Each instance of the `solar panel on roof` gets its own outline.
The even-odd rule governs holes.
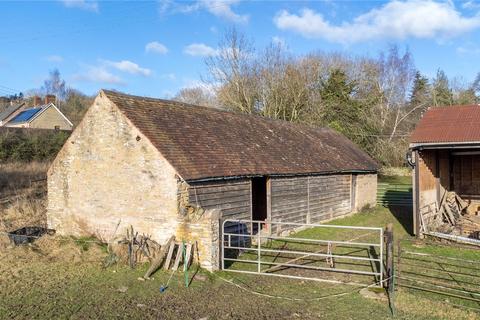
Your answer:
[[[22,113],[20,113],[9,122],[11,123],[18,123],[25,122],[29,120],[43,108],[32,108],[21,112]]]

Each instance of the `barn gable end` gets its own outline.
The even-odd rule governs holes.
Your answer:
[[[50,168],[48,176],[48,226],[57,229],[60,233],[75,235],[94,234],[104,239],[111,237],[116,229],[121,230],[130,225],[142,232],[150,234],[156,239],[161,241],[174,234],[177,223],[177,181],[176,172],[172,167],[151,144],[145,136],[131,124],[125,116],[104,96],[100,93],[82,121],[66,143]]]

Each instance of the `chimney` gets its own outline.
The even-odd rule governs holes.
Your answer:
[[[34,97],[33,95],[33,106],[36,106],[41,105],[41,98],[39,96],[35,95]]]
[[[54,103],[55,105],[56,101],[56,97],[55,95],[47,94],[45,97],[45,104]]]

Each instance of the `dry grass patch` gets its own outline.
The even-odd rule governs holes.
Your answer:
[[[16,162],[14,163],[4,163],[0,164],[0,231],[12,231],[27,226],[33,226],[46,227],[46,174],[50,163],[46,162],[36,162],[26,163]]]
[[[38,183],[45,184],[46,175],[50,164],[50,162],[29,162],[27,163],[17,162],[11,163],[0,163],[0,197],[7,196],[18,193],[19,190],[35,188]]]

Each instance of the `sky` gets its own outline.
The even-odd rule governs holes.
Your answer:
[[[416,67],[428,77],[433,77],[439,67],[450,77],[459,77],[468,82],[473,80],[480,69],[480,0],[456,1],[326,1],[265,1],[215,0],[179,1],[169,0],[145,2],[69,0],[56,1],[0,1],[0,95],[23,92],[40,87],[51,70],[58,69],[68,85],[92,96],[102,88],[113,89],[132,94],[155,97],[170,98],[181,89],[199,85],[205,70],[205,58],[217,54],[219,41],[225,30],[234,27],[254,42],[255,47],[262,48],[273,42],[282,43],[291,53],[300,55],[314,51],[339,52],[351,55],[377,56],[392,44],[409,49],[413,55]]]

